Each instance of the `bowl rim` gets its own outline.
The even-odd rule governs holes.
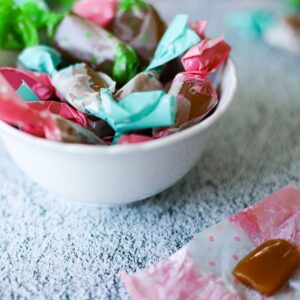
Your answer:
[[[126,144],[110,146],[94,145],[72,144],[60,143],[53,141],[36,137],[19,130],[0,120],[0,131],[2,130],[18,139],[31,144],[50,149],[60,151],[72,153],[106,154],[104,155],[115,154],[126,154],[134,152],[150,151],[183,141],[197,135],[217,122],[227,110],[233,102],[237,89],[238,83],[236,65],[230,57],[226,63],[230,65],[233,71],[233,87],[230,92],[225,103],[209,117],[200,123],[175,134],[159,139],[144,143],[134,144]]]

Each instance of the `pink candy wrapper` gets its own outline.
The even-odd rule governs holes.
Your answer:
[[[190,22],[190,24],[191,29],[193,29],[199,36],[202,40],[205,39],[205,31],[207,27],[208,23],[208,21],[200,20],[192,22]]]
[[[32,109],[17,95],[15,91],[4,77],[0,73],[0,120],[4,121],[14,126],[15,126],[28,133],[40,137],[45,137],[52,140],[59,141],[61,140],[61,136],[57,126],[55,122],[50,114],[46,112],[38,112]]]
[[[55,97],[56,93],[55,88],[51,85],[51,80],[48,74],[35,72],[25,71],[17,69],[11,68],[0,68],[0,72],[8,82],[12,86],[14,90],[17,90],[22,84],[24,82],[30,87],[40,100],[47,100]]]
[[[238,282],[231,273],[238,262],[257,246],[271,239],[286,239],[300,247],[300,190],[292,186],[287,186],[260,201],[255,205],[196,235],[190,243],[165,261],[131,275],[121,274],[122,279],[130,294],[134,300],[162,300],[166,299],[179,300],[259,300],[300,299],[300,266],[298,269],[280,291],[271,297],[266,297]]]
[[[86,128],[88,127],[88,121],[86,115],[68,105],[69,104],[53,101],[42,101],[40,102],[29,102],[27,103],[29,107],[39,112],[48,111],[53,114],[59,115],[62,118],[76,123]]]
[[[113,19],[116,13],[116,10],[118,5],[118,1],[114,0],[83,0],[76,2],[73,7],[73,12],[80,16],[81,16],[98,25],[101,27],[104,27],[110,23]]]
[[[119,139],[117,143],[118,145],[125,144],[133,144],[142,143],[154,140],[155,139],[147,136],[146,136],[135,134],[131,134],[129,135],[122,135]]]
[[[204,39],[203,41],[192,48],[183,56],[182,61],[184,67],[187,72],[195,72],[202,76],[206,76],[210,73],[213,72],[225,62],[232,48],[225,42],[223,37],[220,37],[216,39]]]
[[[23,101],[10,85],[4,77],[0,73],[0,120],[14,126],[23,131],[35,136],[45,138],[50,140],[68,143],[97,144],[106,145],[103,141],[88,130],[83,127],[78,125],[75,123],[62,118],[56,114],[52,114],[47,110],[41,110],[40,106],[37,110],[33,109],[27,102]]]

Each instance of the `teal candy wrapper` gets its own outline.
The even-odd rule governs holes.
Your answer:
[[[165,127],[174,125],[177,108],[177,102],[174,96],[167,94],[163,91],[154,91],[133,93],[125,98],[121,101],[116,101],[113,97],[109,89],[102,89],[101,92],[102,106],[98,109],[89,109],[89,113],[94,115],[108,122],[112,128],[114,128],[118,135],[124,133],[136,130],[161,127]]]
[[[240,12],[232,14],[228,19],[228,21],[233,28],[235,28],[239,35],[246,38],[250,39],[254,39],[262,37],[266,29],[267,29],[275,23],[275,18],[270,13],[262,11],[254,10],[252,11],[244,12]]]
[[[40,100],[33,90],[31,89],[25,81],[24,80],[21,86],[20,86],[16,92],[23,100],[28,101],[40,101]]]
[[[178,57],[186,51],[201,41],[200,37],[198,36],[196,32],[191,29],[188,24],[188,15],[180,14],[182,15],[177,15],[168,28],[161,40],[158,46],[153,59],[147,69],[147,70],[151,70],[160,67]]]
[[[46,73],[51,76],[56,71],[57,67],[62,61],[61,55],[57,51],[50,47],[44,46],[34,46],[24,50],[18,57],[18,61],[22,66],[28,70],[38,72]]]

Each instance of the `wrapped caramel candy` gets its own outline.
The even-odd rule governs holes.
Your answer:
[[[53,114],[52,117],[53,118],[58,129],[61,137],[61,142],[68,143],[90,144],[95,145],[105,145],[105,143],[99,138],[91,132],[85,128],[76,124],[76,123],[70,121]]]
[[[122,0],[119,6],[116,16],[108,27],[109,30],[121,40],[134,48],[141,60],[142,66],[147,66],[150,62],[154,54],[158,44],[166,29],[166,25],[159,15],[157,11],[150,5],[141,0]]]
[[[95,70],[97,71],[101,71],[110,75],[119,83],[125,83],[137,73],[138,61],[135,51],[124,44],[117,38],[99,26],[74,14],[68,14],[58,26],[54,40],[54,45],[62,54],[64,58],[71,62],[85,62]]]
[[[101,105],[101,101],[100,92],[101,88],[109,88],[113,93],[115,88],[115,82],[111,80],[111,78],[103,73],[96,73],[89,67],[86,64],[82,63],[81,64],[77,64],[61,70],[55,73],[52,78],[52,82],[53,84],[61,94],[61,98],[66,101],[74,107],[83,112],[85,112],[90,108],[97,110]]]
[[[1,88],[0,93],[0,120],[12,125],[21,130],[35,136],[59,142],[72,143],[95,144],[105,144],[101,139],[85,128],[75,123],[65,119],[58,115],[51,113],[46,107],[45,110],[37,108],[32,108],[29,104],[22,100],[5,78],[0,73],[0,84]]]
[[[138,74],[125,85],[116,93],[115,98],[115,99],[120,100],[126,97],[135,92],[150,91],[160,90],[164,89],[158,78],[158,73],[154,71],[145,71],[143,72]]]
[[[217,93],[211,82],[207,79],[200,76],[196,73],[179,73],[175,78],[173,82],[169,92],[170,94],[180,98],[183,98],[189,101],[191,105],[191,109],[189,119],[190,120],[197,118],[203,119],[206,116],[217,106],[218,102],[218,98]]]

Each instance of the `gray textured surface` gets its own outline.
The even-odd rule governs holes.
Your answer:
[[[110,209],[101,209],[63,204],[52,195],[41,189],[25,177],[16,167],[0,145],[0,298],[7,299],[35,298],[42,299],[127,299],[128,297],[117,275],[120,270],[134,271],[165,258],[183,246],[194,233],[257,201],[260,197],[289,183],[299,184],[300,172],[300,142],[299,138],[300,118],[300,60],[284,52],[275,50],[259,42],[242,41],[226,26],[223,16],[230,11],[254,4],[259,7],[264,1],[216,0],[205,1],[195,0],[156,0],[166,18],[170,19],[176,12],[186,12],[195,17],[206,18],[210,21],[210,34],[214,35],[224,32],[234,49],[232,54],[238,67],[240,83],[238,95],[232,109],[221,122],[204,157],[188,176],[174,187],[158,196],[134,205]],[[279,1],[265,1],[275,12],[280,10]]]

